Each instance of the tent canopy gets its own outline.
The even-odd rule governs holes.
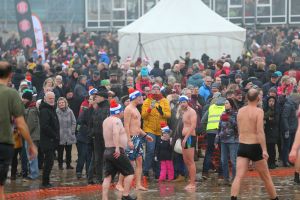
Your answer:
[[[245,29],[233,24],[217,14],[209,8],[200,0],[161,0],[156,6],[143,16],[129,25],[123,28],[118,31],[119,39],[119,54],[123,60],[129,56],[135,59],[139,56],[139,51],[144,56],[148,57],[152,60],[159,60],[163,62],[171,62],[177,59],[187,51],[192,52],[192,57],[200,58],[203,52],[213,58],[218,58],[224,53],[230,54],[232,58],[236,58],[240,55],[242,51],[246,33]],[[143,52],[140,48],[143,48]]]

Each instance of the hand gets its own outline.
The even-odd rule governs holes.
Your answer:
[[[128,145],[130,149],[134,149],[134,145],[133,145],[132,141],[128,141]]]
[[[36,158],[37,156],[38,151],[37,150],[36,146],[33,144],[29,146],[28,145],[28,150],[30,158],[28,159],[32,160]]]
[[[164,114],[161,106],[159,105],[160,106],[156,107],[157,111],[161,114],[160,115],[164,116],[162,115]]]
[[[151,136],[147,135],[146,136],[146,140],[149,142],[153,142],[153,138]]]
[[[115,148],[115,153],[113,155],[115,159],[119,159],[118,158],[120,155],[120,149],[119,148]]]
[[[289,160],[291,163],[295,163],[297,155],[297,150],[293,149],[292,149],[289,155]]]
[[[265,160],[268,160],[269,156],[267,152],[268,151],[263,151],[262,155]]]

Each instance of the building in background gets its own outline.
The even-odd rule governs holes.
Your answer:
[[[67,32],[78,32],[86,28],[90,30],[98,30],[109,31],[118,29],[129,24],[149,11],[159,0],[29,0],[32,12],[37,14],[43,23],[45,32],[59,32],[61,25],[65,26]],[[300,24],[300,0],[202,0],[206,5],[219,14],[232,22],[240,25],[244,24],[248,25],[259,24],[265,25],[288,24]],[[16,15],[14,7],[14,0],[1,0],[0,13],[0,30],[13,31],[17,31],[16,20]]]

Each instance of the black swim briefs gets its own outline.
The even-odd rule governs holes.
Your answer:
[[[239,146],[237,154],[238,157],[244,157],[249,159],[255,162],[255,161],[259,161],[263,159],[262,154],[262,149],[260,145],[261,144],[248,144],[240,143]]]
[[[187,140],[185,144],[184,149],[195,148],[196,146],[197,140],[196,136],[194,136],[190,135]],[[184,135],[183,138],[181,139],[184,139]]]

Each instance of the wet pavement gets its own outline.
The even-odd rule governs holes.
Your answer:
[[[51,181],[55,187],[50,189],[40,189],[40,180],[26,181],[19,177],[16,181],[7,180],[6,189],[8,199],[45,199],[49,200],[60,199],[68,199],[73,200],[86,199],[88,200],[101,199],[101,189],[99,185],[91,185],[87,186],[85,177],[79,180],[78,181],[75,175],[75,170],[58,170],[57,164],[55,164],[51,177]],[[181,183],[167,182],[159,183],[155,180],[149,181],[149,190],[146,192],[139,192],[133,191],[132,194],[140,200],[169,199],[187,199],[191,200],[202,199],[208,200],[229,199],[230,191],[230,187],[223,184],[222,180],[218,180],[217,174],[212,173],[208,180],[199,180],[195,192],[187,192],[183,189],[186,183],[181,181]],[[292,169],[281,168],[272,171],[274,183],[280,199],[300,200],[300,186],[294,184],[292,175],[293,171]],[[257,174],[250,172],[243,182],[240,199],[249,199],[253,200],[260,199],[268,199],[268,195],[267,195],[262,182],[257,176]],[[121,193],[111,188],[109,195],[110,199],[121,199]]]
[[[40,189],[41,179],[30,181],[19,178],[13,182],[8,178],[5,188],[7,195],[7,199],[22,199],[39,200],[43,199],[52,200],[68,199],[73,200],[90,200],[101,199],[101,185],[87,185],[87,181],[84,177],[79,180],[76,177],[75,170],[69,170],[65,169],[62,171],[58,169],[57,161],[56,160],[51,175],[50,180],[54,187],[49,189]],[[159,183],[153,179],[148,182],[149,191],[145,192],[132,191],[132,195],[137,196],[139,200],[171,199],[194,200],[198,199],[213,200],[223,200],[230,199],[230,186],[224,185],[222,181],[218,179],[217,174],[211,172],[209,180],[202,180],[198,178],[197,187],[194,192],[186,192],[183,188],[188,183],[184,182],[177,183],[171,182],[167,182]],[[281,199],[288,200],[300,200],[300,185],[295,185],[293,181],[293,168],[279,168],[270,171],[278,194]],[[265,189],[263,183],[255,172],[249,172],[243,182],[241,188],[241,194],[239,199],[247,199],[252,200],[265,199],[269,199]],[[112,188],[109,193],[109,199],[121,199],[121,193]],[[196,163],[198,172],[201,172],[202,160]],[[77,162],[73,161],[72,165],[75,168]],[[77,158],[76,154],[74,153],[73,160]],[[202,177],[198,173],[197,177]]]

